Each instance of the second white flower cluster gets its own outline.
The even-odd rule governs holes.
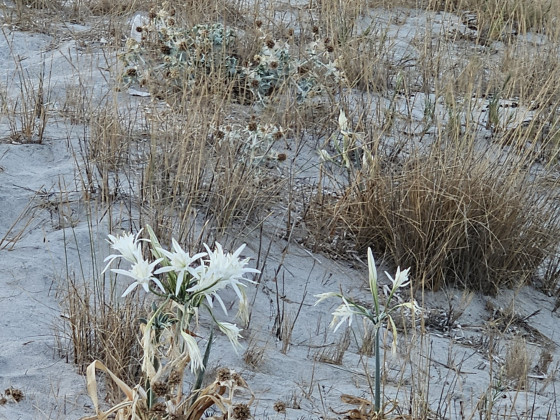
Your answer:
[[[225,253],[221,244],[217,243],[214,250],[204,243],[207,252],[191,255],[183,249],[175,239],[172,240],[172,251],[165,250],[159,243],[152,230],[148,227],[150,239],[139,238],[141,231],[134,235],[130,233],[119,236],[108,235],[111,246],[118,253],[110,255],[104,260],[108,262],[104,273],[113,262],[119,259],[125,260],[131,264],[130,269],[112,268],[112,272],[128,277],[134,280],[123,293],[123,297],[129,294],[139,285],[146,291],[161,296],[169,297],[179,303],[192,307],[199,307],[204,299],[211,309],[215,298],[227,316],[227,310],[218,292],[229,286],[234,290],[240,301],[240,309],[246,307],[247,301],[244,290],[247,285],[243,282],[251,283],[255,282],[244,277],[245,273],[260,273],[257,269],[246,267],[250,258],[241,259],[240,255],[246,244],[241,245],[234,253]],[[141,242],[151,243],[151,251],[154,261],[144,258]]]

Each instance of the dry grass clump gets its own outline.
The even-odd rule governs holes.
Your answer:
[[[116,171],[123,168],[123,165],[127,162],[130,142],[132,137],[130,131],[125,128],[121,116],[114,110],[108,110],[106,109],[95,115],[92,115],[92,120],[90,123],[90,131],[88,156],[92,163],[96,166],[99,173],[106,175],[110,171]]]
[[[243,355],[243,360],[250,368],[255,369],[259,368],[262,365],[266,355],[268,346],[268,342],[264,343],[260,343],[255,335],[251,335],[246,349]]]
[[[506,353],[504,369],[504,372],[507,378],[516,382],[518,389],[525,389],[528,384],[528,375],[532,361],[528,350],[526,341],[521,337],[516,336],[512,341],[508,347]]]
[[[120,378],[130,383],[137,383],[142,374],[138,366],[142,355],[142,350],[139,339],[138,319],[144,314],[142,302],[137,299],[130,298],[120,301],[106,297],[102,281],[93,287],[85,282],[81,284],[73,278],[68,278],[59,293],[62,309],[65,314],[63,322],[55,326],[55,334],[61,346],[60,352],[65,352],[68,359],[72,360],[82,374],[86,373],[87,366],[95,360],[99,360]],[[122,393],[117,384],[107,381],[107,394],[110,400],[114,402],[120,401]]]
[[[557,38],[558,31],[556,25],[560,3],[556,0],[521,1],[517,0],[501,0],[489,2],[484,2],[469,0],[448,0],[441,2],[431,2],[432,8],[454,12],[468,12],[471,17],[469,24],[479,31],[483,42],[488,39],[503,39],[507,36],[526,33],[530,31],[545,33],[553,39]]]
[[[326,0],[318,2],[318,20],[321,24],[316,26],[316,32],[331,39],[337,44],[343,44],[353,36],[356,28],[356,22],[360,15],[367,10],[367,2],[359,0],[352,0],[341,2],[334,0]]]
[[[95,15],[115,15],[144,10],[151,5],[154,1],[146,0],[90,0],[86,1],[78,1],[71,7],[78,8],[86,8],[91,13]]]
[[[387,39],[387,35],[385,31],[381,29],[374,29],[366,35],[357,35],[347,40],[342,46],[337,49],[340,55],[339,60],[342,69],[351,87],[355,87],[365,91],[380,92],[386,92],[396,71],[395,69],[399,67],[398,63],[391,60],[389,51],[391,47]]]
[[[155,219],[152,224],[160,226],[165,218],[179,215],[179,219],[186,221],[192,212],[199,212],[204,215],[204,221],[211,221],[211,225],[222,232],[233,224],[245,224],[267,213],[270,205],[278,199],[283,180],[271,172],[280,163],[273,153],[273,144],[282,138],[282,131],[277,127],[252,121],[247,124],[218,124],[222,117],[220,111],[205,103],[204,98],[190,104],[190,113],[184,117],[172,113],[159,113],[157,120],[153,121],[149,133],[149,145],[145,153],[145,163],[141,196],[146,208]]]
[[[350,329],[347,329],[344,334],[339,337],[335,343],[328,347],[325,347],[316,353],[314,357],[319,362],[337,365],[342,365],[344,355],[349,348],[351,343],[351,336]]]
[[[0,85],[0,108],[7,120],[10,133],[9,137],[11,141],[19,143],[32,143],[43,144],[45,130],[50,117],[51,101],[51,95],[50,76],[44,60],[39,70],[31,76],[29,70],[25,69],[21,63],[21,59],[16,56],[13,50],[12,39],[8,31],[2,28],[2,34],[9,48],[11,57],[15,66],[16,73],[6,85]],[[17,92],[15,97],[9,94],[11,89]]]
[[[494,293],[501,288],[520,284],[534,275],[545,258],[553,252],[558,242],[558,227],[559,207],[547,202],[546,193],[539,190],[520,163],[503,164],[482,155],[462,153],[454,155],[450,149],[446,152],[435,152],[423,158],[408,158],[402,164],[381,162],[379,158],[371,169],[359,173],[337,202],[328,206],[335,222],[330,226],[333,232],[339,228],[351,231],[359,250],[372,246],[379,255],[388,254],[396,264],[406,267],[411,266],[416,276],[421,277],[426,286],[437,289],[451,282],[468,288]]]

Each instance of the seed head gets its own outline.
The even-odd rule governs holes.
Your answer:
[[[335,50],[334,49],[333,45],[329,45],[331,44],[327,45],[326,44],[326,48],[327,52],[331,53]]]
[[[161,413],[165,413],[166,411],[166,407],[165,403],[161,402],[158,402],[151,407],[150,411],[154,413],[155,414]]]
[[[168,379],[168,384],[172,386],[178,385],[182,380],[181,374],[177,371],[172,371]]]
[[[143,27],[141,26],[137,26],[135,29],[136,32],[141,33],[143,31]]]
[[[153,20],[154,19],[157,17],[157,13],[152,9],[152,11],[151,9],[148,15],[149,19]]]
[[[263,23],[261,20],[257,20],[255,21],[255,25],[257,28],[261,28]]]
[[[253,79],[251,82],[251,86],[257,88],[255,87],[259,87],[260,84],[258,80],[257,79]]]
[[[170,17],[169,19],[168,17],[167,24],[169,26],[175,26],[176,22],[175,19]]]
[[[277,140],[281,139],[284,135],[285,134],[281,131],[279,129],[278,131],[274,132],[273,136],[275,140]]]
[[[278,62],[274,61],[273,60],[270,64],[270,67],[273,69],[277,69],[278,67]]]
[[[169,72],[169,78],[172,79],[176,79],[178,78],[180,74],[178,69],[176,68],[172,68]]]
[[[233,407],[232,418],[232,419],[241,420],[245,420],[250,418],[251,416],[250,410],[248,405],[246,404],[238,404]]]
[[[20,402],[24,397],[24,395],[22,391],[18,389],[11,387],[5,390],[5,395],[7,396],[11,396],[16,402]]]
[[[246,383],[240,374],[236,372],[233,372],[232,377],[233,380],[236,386],[246,386]]]
[[[229,369],[225,368],[220,368],[219,370],[218,368],[216,379],[220,382],[229,381],[227,380],[231,379],[231,374]]]
[[[318,34],[319,30],[318,26],[314,25],[312,28],[312,32],[315,34]]]
[[[151,389],[157,397],[158,396],[162,396],[166,395],[169,391],[169,386],[166,382],[156,382],[151,385]]]
[[[288,36],[291,37],[294,35],[294,30],[293,28],[289,28],[287,32]]]
[[[134,77],[137,76],[137,70],[134,68],[128,68],[126,71],[126,75],[130,77]]]
[[[251,121],[248,125],[248,130],[253,132],[257,130],[257,123],[253,121]]]
[[[275,411],[279,413],[286,413],[286,403],[283,401],[276,401],[273,408],[274,410]]]
[[[284,153],[279,153],[277,157],[277,160],[281,162],[285,161],[287,159],[287,155]]]
[[[165,55],[169,55],[171,52],[171,48],[165,44],[160,47],[160,51]]]
[[[275,43],[272,39],[268,39],[266,42],[266,46],[271,49],[274,48],[275,44]]]

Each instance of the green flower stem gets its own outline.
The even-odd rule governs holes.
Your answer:
[[[380,342],[379,335],[379,328],[376,328],[375,339],[375,411],[379,414],[381,409],[380,398],[381,393],[380,386],[380,369],[381,371],[380,362],[380,349],[379,340]]]

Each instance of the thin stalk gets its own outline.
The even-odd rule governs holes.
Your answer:
[[[375,335],[375,411],[379,414],[381,405],[380,402],[380,357],[379,334],[379,328],[377,328]]]

